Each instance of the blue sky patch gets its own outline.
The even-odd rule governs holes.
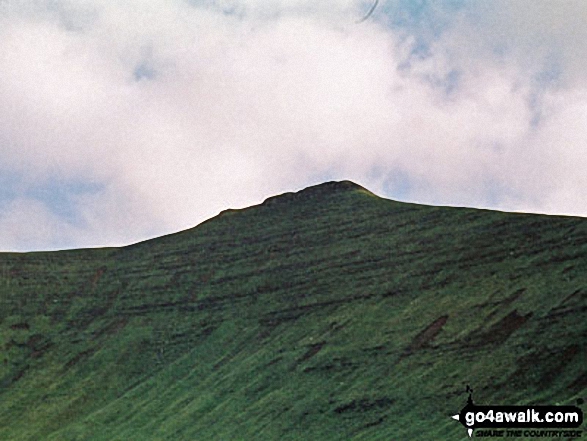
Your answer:
[[[10,203],[17,198],[24,198],[37,200],[43,203],[48,210],[53,214],[71,224],[77,224],[80,222],[78,210],[79,197],[85,195],[91,195],[96,194],[103,190],[103,185],[94,183],[77,180],[64,180],[53,177],[37,183],[31,183],[26,181],[23,176],[13,172],[2,171],[0,178],[0,210],[6,210]]]
[[[79,222],[77,207],[78,203],[77,199],[79,196],[98,193],[103,189],[103,185],[99,184],[72,180],[73,181],[63,181],[53,178],[51,178],[41,185],[32,187],[27,190],[26,196],[43,201],[51,212],[60,217],[65,219],[69,222],[74,224]]]
[[[144,79],[146,80],[150,80],[154,79],[156,75],[156,71],[152,65],[146,61],[143,61],[136,66],[133,72],[133,76],[136,82]]]

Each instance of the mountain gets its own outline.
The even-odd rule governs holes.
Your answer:
[[[466,385],[472,386],[477,404],[576,404],[587,397],[587,220],[582,218],[506,213],[472,209],[423,206],[384,199],[349,181],[331,182],[268,199],[260,205],[240,210],[227,210],[192,229],[126,247],[0,255],[0,440],[17,440],[444,440],[467,439],[464,427],[450,418],[467,403]]]

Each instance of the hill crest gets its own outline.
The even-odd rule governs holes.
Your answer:
[[[269,206],[279,204],[285,204],[293,202],[322,197],[328,197],[344,193],[361,191],[369,194],[373,194],[363,187],[349,180],[343,180],[341,181],[331,181],[307,187],[296,192],[288,192],[265,199],[261,205]]]
[[[251,439],[260,440],[461,439],[463,428],[449,418],[465,404],[465,383],[474,387],[476,402],[507,405],[569,403],[586,396],[587,274],[587,219],[515,214],[469,209],[422,206],[373,197],[359,185],[345,181],[317,185],[226,216],[217,217],[187,231],[124,248],[0,255],[0,440],[184,440]]]

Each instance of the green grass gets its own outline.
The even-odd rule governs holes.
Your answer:
[[[515,214],[470,209],[420,206],[381,199],[348,181],[323,185],[269,199],[264,204],[242,210],[229,210],[191,230],[122,248],[0,255],[0,440],[314,440],[467,439],[463,427],[449,418],[466,404],[465,384],[473,386],[478,404],[571,404],[587,395],[587,220],[581,218]]]

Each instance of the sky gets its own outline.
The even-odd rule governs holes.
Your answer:
[[[496,0],[489,2],[459,0],[381,0],[367,20],[360,21],[375,2],[356,0],[120,0],[0,0],[0,251],[23,251],[125,245],[194,226],[228,208],[241,208],[262,202],[265,198],[330,180],[351,179],[383,197],[425,204],[478,207],[512,211],[587,216],[587,3],[583,0]]]

